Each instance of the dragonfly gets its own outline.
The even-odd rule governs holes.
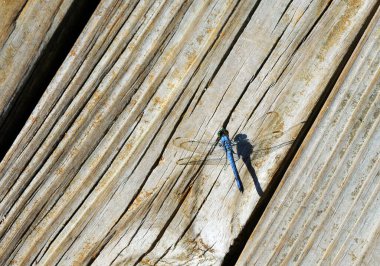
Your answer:
[[[241,158],[246,165],[252,160],[256,160],[265,156],[274,151],[292,143],[294,140],[283,141],[278,144],[273,144],[285,133],[281,130],[278,130],[272,126],[271,128],[263,131],[256,137],[254,141],[249,140],[245,134],[238,134],[231,140],[228,130],[223,126],[218,132],[216,141],[203,141],[192,139],[179,137],[174,140],[174,145],[188,151],[193,152],[192,156],[180,159],[177,162],[178,165],[219,165],[221,164],[225,166],[229,163],[233,173],[238,188],[242,193],[244,189],[235,162]],[[278,113],[270,114],[271,118],[269,121],[275,124],[279,124]],[[267,116],[262,119],[269,117]]]

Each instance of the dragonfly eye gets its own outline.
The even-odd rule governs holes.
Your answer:
[[[223,135],[227,135],[228,137],[229,133],[225,128],[222,128],[222,129],[218,131],[218,139],[220,139]]]

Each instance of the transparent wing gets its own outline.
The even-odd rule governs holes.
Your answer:
[[[262,147],[257,149],[253,151],[251,155],[252,159],[253,160],[261,158],[281,148],[292,144],[294,140],[290,140],[279,144],[270,146],[268,147]]]
[[[216,157],[209,157],[197,155],[194,156],[183,158],[177,161],[177,164],[182,165],[223,165],[228,164],[228,162],[225,155],[224,156]],[[237,154],[233,154],[234,159],[235,161],[239,160],[239,158]]]
[[[235,153],[233,154],[235,162],[241,158],[243,159],[248,158],[253,161],[261,158],[266,156],[275,151],[284,147],[292,144],[294,142],[291,140],[279,144],[265,147],[266,146],[262,146],[263,143],[256,144],[257,148],[250,151],[244,151],[246,148],[246,144],[236,143],[235,142],[236,146],[234,148]],[[179,159],[177,162],[178,165],[223,165],[228,164],[228,162],[225,155],[217,157],[212,157],[216,155],[211,152],[212,156],[202,155],[196,155]],[[245,145],[242,148],[241,145]]]
[[[232,143],[235,154],[235,160],[242,158],[245,160],[256,160],[284,147],[292,144],[300,129],[304,122],[302,122],[284,131],[279,129],[283,129],[283,122],[281,116],[276,112],[270,112],[253,122],[252,126],[258,127],[259,131],[249,137],[244,134],[237,134],[233,139]],[[195,153],[196,155],[178,160],[176,164],[184,165],[188,164],[193,165],[198,165],[202,164],[209,165],[215,165],[224,164],[227,162],[224,148],[218,145],[217,141],[202,141],[185,138],[177,138],[173,141],[176,146]]]
[[[216,141],[200,141],[192,139],[186,138],[179,138],[181,137],[174,139],[173,144],[176,146],[186,150],[200,154],[205,154],[211,151],[213,151],[208,155],[217,156],[222,156],[225,152],[223,147],[219,145]]]
[[[195,152],[196,150],[200,150],[202,151],[211,149],[212,147],[217,145],[217,143],[213,141],[208,141],[210,142],[205,141],[201,141],[193,139],[185,138],[178,137],[173,140],[173,144],[178,147],[182,148],[189,151]]]
[[[284,147],[292,144],[297,136],[300,129],[304,123],[302,122],[289,128],[285,131],[281,131],[275,130],[271,133],[266,135],[260,136],[255,140],[250,140],[246,138],[244,134],[242,134],[235,136],[234,141],[236,144],[234,147],[236,153],[241,157],[245,159],[255,160],[266,156]]]
[[[217,144],[216,138],[212,140],[208,141],[203,141],[195,139],[180,137],[178,137],[173,140],[173,144],[178,147],[184,149],[188,151],[199,153],[203,153],[204,151],[208,151],[215,147],[215,152],[220,153],[224,153],[223,147],[219,147]],[[268,121],[271,123],[276,124],[279,119],[280,119],[280,115],[276,112],[268,112],[261,117],[255,120],[254,121],[255,126],[258,127],[262,125],[264,121]],[[258,134],[265,135],[265,138],[269,138],[278,137],[279,131],[273,130],[269,127],[264,130],[259,131]],[[257,139],[257,136],[253,136],[253,140]],[[232,145],[237,145],[234,141]],[[272,134],[278,134],[276,136]]]

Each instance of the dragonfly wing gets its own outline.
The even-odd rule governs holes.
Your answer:
[[[182,165],[215,165],[224,164],[225,162],[225,158],[221,157],[217,158],[210,158],[199,156],[191,156],[193,157],[189,157],[183,158],[177,161],[177,164]]]
[[[179,165],[222,165],[229,164],[224,153],[222,156],[215,157],[195,156],[194,156],[183,158],[177,161],[178,166]],[[239,160],[239,156],[237,154],[233,154],[233,157],[235,161]]]
[[[251,156],[252,160],[258,159],[263,157],[281,148],[292,144],[294,142],[292,141],[286,141],[284,142],[279,144],[266,147],[261,147],[253,151]]]
[[[278,131],[274,130],[270,134],[262,135],[258,136],[255,140],[248,140],[244,134],[240,139],[238,134],[235,138],[234,149],[236,149],[236,153],[240,155],[241,157],[246,158],[250,157],[253,160],[261,158],[273,152],[286,146],[291,145],[294,141],[300,129],[304,123],[300,123],[284,131]]]
[[[204,141],[200,141],[193,139],[188,138],[184,138],[178,137],[173,140],[173,144],[178,147],[182,148],[186,150],[194,152],[195,150],[199,150],[203,151],[207,149],[211,149],[216,143],[214,142],[208,141],[210,142]]]
[[[255,146],[259,144],[268,144],[272,143],[276,140],[280,138],[284,133],[283,131],[274,131],[272,132],[267,134],[259,137],[253,140],[245,138],[247,137],[242,134],[239,134],[235,136],[234,141],[231,142],[232,146],[238,146],[241,142],[245,142],[250,145]]]
[[[270,149],[271,151],[274,147],[278,146],[273,144],[283,135],[283,132],[276,132],[264,137],[260,139],[252,140],[245,138],[238,138],[239,136],[238,135],[233,144],[233,148],[235,153],[244,158],[252,157],[252,155],[259,156],[263,156],[267,154]],[[281,142],[280,145],[282,144]]]
[[[209,153],[209,155],[214,156],[222,156],[225,152],[224,148],[221,146],[216,142],[199,141],[197,140],[186,138],[177,138],[173,140],[173,144],[178,147],[179,147],[188,151],[199,153],[201,154],[210,152]]]
[[[278,112],[274,111],[271,111],[266,113],[260,117],[249,122],[246,126],[248,128],[257,128],[257,130],[253,136],[251,136],[254,140],[258,138],[260,138],[260,136],[267,136],[277,132],[283,127],[284,122],[282,117]]]
[[[281,115],[277,112],[273,111],[265,114],[261,117],[257,119],[252,122],[250,127],[256,128],[257,130],[251,134],[248,139],[248,136],[244,134],[237,134],[233,139],[233,145],[238,145],[239,142],[249,142],[250,145],[255,146],[259,143],[270,143],[280,138],[284,133],[282,130],[283,126],[283,121]]]

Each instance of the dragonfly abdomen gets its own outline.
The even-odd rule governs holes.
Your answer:
[[[233,150],[232,147],[231,142],[228,137],[229,136],[223,136],[221,139],[221,141],[224,147],[226,152],[227,158],[233,171],[233,172],[235,178],[235,180],[239,189],[239,190],[243,192],[243,186],[241,182],[237,168],[235,162],[233,154]]]
[[[227,153],[227,157],[228,159],[234,174],[235,180],[240,191],[243,191],[243,186],[240,179],[239,175],[234,159],[232,150],[228,150]]]

